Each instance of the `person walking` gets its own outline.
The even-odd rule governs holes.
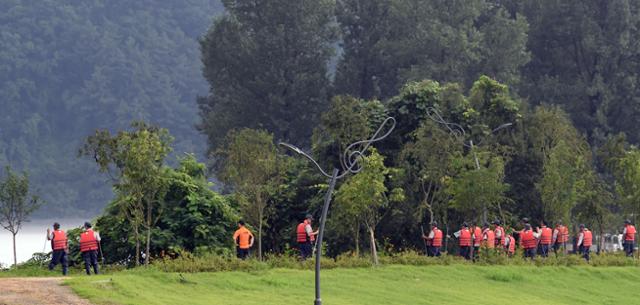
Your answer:
[[[558,250],[561,250],[563,254],[566,254],[567,247],[566,247],[569,237],[569,233],[567,227],[563,225],[562,221],[558,221],[552,235],[552,240],[554,251],[557,257]]]
[[[472,235],[473,243],[473,254],[472,256],[474,260],[478,259],[480,246],[482,245],[483,238],[482,229],[478,226],[476,222],[474,222],[473,225]]]
[[[463,257],[467,260],[471,259],[472,236],[471,230],[470,232],[467,222],[465,222],[460,230],[454,233],[454,236],[459,239],[459,246],[460,250],[459,255]]]
[[[305,260],[313,255],[313,248],[312,244],[315,240],[315,237],[318,233],[318,231],[313,231],[311,225],[313,218],[311,214],[307,214],[303,222],[298,225],[296,231],[297,241],[299,248],[301,259]]]
[[[520,234],[520,244],[524,251],[524,257],[534,259],[536,254],[537,240],[538,236],[536,232],[533,231],[530,224],[526,223],[524,229]]]
[[[233,237],[237,252],[237,258],[244,260],[249,256],[249,249],[253,246],[254,242],[254,237],[251,231],[245,227],[245,222],[242,220],[238,220],[238,229],[234,233]]]
[[[538,233],[539,235],[540,253],[542,257],[548,257],[548,253],[552,243],[552,237],[553,233],[551,229],[547,227],[547,224],[544,220],[540,222],[541,226],[541,227],[537,228]]]
[[[512,230],[509,230],[509,233],[505,236],[504,247],[508,257],[512,257],[515,253],[516,245],[516,241],[514,237],[513,238],[513,234]]]
[[[431,230],[428,236],[423,235],[422,238],[426,240],[428,247],[428,256],[433,256],[437,257],[441,256],[440,249],[442,246],[443,239],[443,235],[442,231],[438,227],[437,221],[433,221],[431,225]]]
[[[501,224],[500,220],[496,219],[493,223],[494,225],[495,241],[495,245],[497,249],[502,249],[505,243],[505,231]]]
[[[580,224],[580,231],[577,244],[581,253],[582,253],[584,259],[588,262],[590,261],[590,248],[592,245],[592,232],[586,228],[584,224]]]
[[[49,270],[53,270],[58,264],[62,264],[62,271],[63,275],[67,275],[68,271],[68,240],[65,231],[60,229],[60,224],[56,222],[53,225],[53,232],[47,227],[47,240],[51,240],[52,253],[52,257],[50,262],[48,266]]]
[[[100,238],[99,233],[92,230],[92,226],[89,222],[85,222],[83,227],[84,231],[80,235],[80,249],[85,266],[85,270],[87,275],[91,275],[90,270],[92,266],[95,274],[99,274],[98,256],[98,252],[100,245]]]
[[[622,233],[624,240],[623,244],[624,250],[627,256],[629,257],[633,257],[634,249],[635,245],[636,230],[635,226],[631,224],[631,221],[627,219],[624,223],[624,228]]]
[[[484,223],[483,234],[482,232],[483,238],[483,247],[487,250],[484,252],[488,254],[489,251],[493,251],[495,247],[495,240],[496,240],[495,236],[495,232],[491,229],[489,224],[488,223]]]

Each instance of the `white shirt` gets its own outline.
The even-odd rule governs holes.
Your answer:
[[[310,224],[306,224],[305,229],[305,231],[308,236],[312,236],[313,231],[311,226]]]

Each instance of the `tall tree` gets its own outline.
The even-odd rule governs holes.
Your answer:
[[[269,130],[278,139],[308,144],[312,129],[317,120],[317,114],[327,105],[329,88],[327,65],[333,53],[332,43],[335,39],[333,17],[334,1],[328,0],[274,1],[256,0],[225,0],[226,14],[216,20],[206,35],[201,41],[203,73],[210,86],[210,95],[199,99],[201,119],[200,129],[208,138],[211,152],[218,148],[230,130],[244,127]]]
[[[12,234],[13,248],[14,265],[17,265],[16,244],[16,236],[21,228],[23,223],[27,221],[30,214],[36,210],[41,204],[38,196],[30,194],[29,187],[29,179],[26,173],[19,175],[13,172],[10,167],[5,167],[6,178],[0,181],[0,225]]]
[[[241,213],[251,225],[258,225],[258,258],[263,259],[262,244],[263,227],[269,214],[270,195],[274,193],[275,188],[279,186],[280,174],[278,166],[278,159],[277,150],[273,140],[273,135],[263,131],[248,129],[242,129],[238,131],[233,130],[229,132],[224,146],[217,150],[216,156],[219,160],[223,160],[220,170],[220,179],[232,186],[241,205]]]

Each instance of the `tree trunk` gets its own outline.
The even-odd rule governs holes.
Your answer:
[[[17,267],[17,262],[16,245],[16,234],[18,233],[13,233],[12,231],[13,243],[13,251],[14,263],[14,267]]]
[[[151,238],[152,222],[152,204],[149,202],[147,202],[147,209],[146,226],[147,230],[145,256],[145,260],[144,262],[145,266],[149,266],[150,256],[150,242]]]
[[[262,212],[260,212],[259,221],[258,243],[258,258],[261,262],[262,260],[262,244],[263,218]]]
[[[368,225],[368,229],[370,234],[370,239],[372,256],[374,261],[374,265],[378,265],[378,258],[376,244],[375,239],[375,235],[373,227],[369,226]]]
[[[355,241],[355,253],[358,258],[360,256],[359,239],[359,225],[355,225],[354,229]]]
[[[134,232],[136,243],[135,265],[136,267],[140,265],[140,243],[139,228],[136,226],[134,226]]]

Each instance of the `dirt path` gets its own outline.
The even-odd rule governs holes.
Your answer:
[[[61,286],[63,278],[0,278],[0,305],[92,305],[87,301],[73,294],[70,288],[66,286]]]

